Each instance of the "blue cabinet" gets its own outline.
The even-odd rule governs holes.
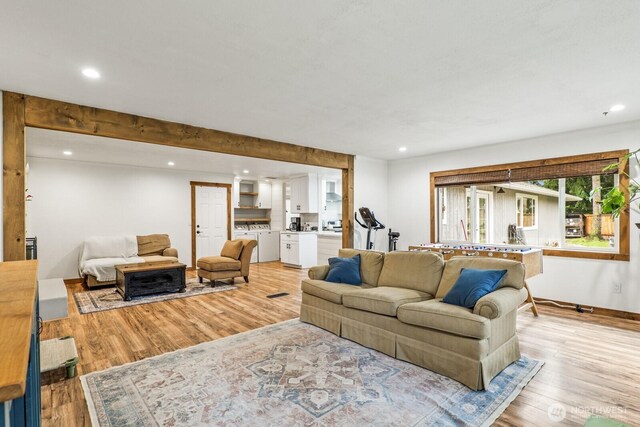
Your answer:
[[[31,343],[28,367],[27,371],[26,390],[25,395],[17,399],[7,402],[0,402],[0,427],[40,427],[41,421],[40,359],[39,346],[39,312],[38,297],[36,293],[34,315],[32,323]]]

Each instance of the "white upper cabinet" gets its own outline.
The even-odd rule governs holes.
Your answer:
[[[309,174],[305,176],[293,179],[290,182],[290,190],[291,212],[294,213],[318,213],[318,179],[317,174]]]
[[[264,209],[272,209],[272,187],[271,183],[260,181],[258,186],[257,207]]]

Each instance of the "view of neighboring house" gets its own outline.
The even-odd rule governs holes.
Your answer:
[[[536,184],[524,182],[474,186],[475,199],[472,203],[472,189],[463,187],[447,187],[439,190],[439,242],[454,241],[459,242],[468,241],[485,244],[521,244],[546,247],[558,247],[565,236],[565,217],[560,214],[561,205],[559,192]],[[572,203],[582,201],[581,197],[565,194],[563,203]],[[571,238],[566,242],[571,245]]]

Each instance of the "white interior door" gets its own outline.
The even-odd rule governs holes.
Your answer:
[[[228,221],[227,213],[228,209],[227,202],[227,189],[223,187],[196,186],[196,259],[206,256],[214,256],[219,255],[224,244],[227,239]]]

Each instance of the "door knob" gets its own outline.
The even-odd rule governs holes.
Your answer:
[[[202,233],[198,230],[197,232],[196,230],[196,234],[200,234]]]

